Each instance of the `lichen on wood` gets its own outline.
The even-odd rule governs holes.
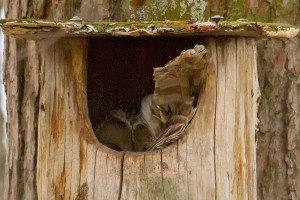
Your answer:
[[[224,21],[217,24],[210,22],[169,21],[130,22],[95,22],[73,21],[52,21],[24,19],[12,19],[8,20],[0,20],[0,24],[6,35],[16,36],[17,37],[35,39],[53,37],[100,37],[123,36],[194,36],[206,36],[211,35],[220,36],[224,35],[235,36],[257,37],[286,38],[293,38],[299,33],[299,29],[287,24],[277,24],[253,22],[243,22],[239,21],[229,22]]]

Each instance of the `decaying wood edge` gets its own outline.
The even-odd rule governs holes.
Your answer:
[[[7,19],[3,20],[0,20],[0,25],[6,35],[31,39],[39,39],[51,37],[101,37],[124,36],[195,36],[209,36],[213,35],[218,36],[224,35],[235,36],[258,37],[259,38],[267,37],[274,38],[294,38],[299,32],[299,28],[288,24],[261,23],[259,22],[224,21],[217,24],[210,22],[206,22],[172,21],[133,22],[95,22],[73,21],[51,21],[41,20],[19,19]]]

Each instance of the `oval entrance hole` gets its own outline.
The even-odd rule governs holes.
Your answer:
[[[199,37],[162,37],[156,38],[152,37],[126,38],[121,37],[117,38],[90,38],[89,42],[87,84],[88,103],[90,119],[94,128],[106,118],[113,110],[121,110],[127,113],[136,114],[140,112],[142,98],[154,92],[153,68],[162,67],[181,53],[182,50],[191,49],[197,44],[203,44],[204,39]],[[113,144],[104,144],[114,150],[124,150],[131,151],[126,147],[122,148]]]

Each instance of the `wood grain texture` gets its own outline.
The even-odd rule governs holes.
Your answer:
[[[91,199],[106,191],[98,191],[95,185],[96,181],[101,186],[103,180],[106,180],[104,186],[110,188],[106,194],[106,199],[117,199],[117,194],[120,187],[122,153],[111,153],[105,156],[101,156],[98,148],[102,149],[103,153],[112,151],[100,146],[92,131],[88,115],[86,96],[86,55],[85,48],[88,41],[81,39],[63,39],[52,44],[45,40],[41,47],[42,61],[41,94],[40,105],[41,111],[39,115],[38,134],[39,147],[38,152],[38,195],[39,199],[63,198],[80,199]],[[104,160],[107,164],[102,168],[96,168]],[[103,177],[99,177],[98,171],[104,170]],[[48,55],[52,58],[48,60]]]
[[[74,200],[76,194],[72,194],[70,188],[76,187],[76,181],[72,181],[69,177],[75,179],[78,173],[75,173],[79,167],[75,162],[73,166],[70,160],[77,158],[76,149],[72,145],[80,144],[76,139],[67,134],[63,135],[58,141],[57,149],[54,148],[49,135],[43,135],[45,140],[38,144],[36,140],[38,132],[38,115],[42,115],[44,107],[40,107],[38,102],[40,98],[40,74],[44,74],[40,66],[44,66],[45,60],[41,63],[39,44],[32,41],[28,41],[6,37],[5,42],[5,70],[5,78],[7,95],[8,119],[8,126],[9,150],[6,161],[5,186],[4,199],[37,199],[37,193],[36,189],[38,184],[44,181],[49,177],[50,180],[57,176],[62,176],[60,184],[67,186],[57,190],[57,196],[65,194],[67,198],[71,196]],[[78,10],[78,4],[84,5],[89,3],[88,1],[84,2],[78,1],[22,1],[8,0],[3,2],[6,18],[45,18],[62,20],[71,18]],[[47,196],[47,192],[52,197],[54,193],[53,186],[45,184],[44,190],[44,200]],[[51,149],[47,155],[43,156],[37,156],[38,149],[42,145],[47,149]],[[37,160],[48,161],[57,161],[57,165],[47,167],[47,163],[44,162],[37,166]],[[60,169],[66,160],[66,169],[64,173],[60,174]],[[56,105],[55,109],[58,110],[64,106],[69,107],[66,101],[65,104]],[[67,132],[75,128],[74,124],[69,127],[61,128]],[[103,9],[108,7],[108,3],[105,1],[98,2],[103,5]],[[96,20],[101,20],[106,15],[103,11]],[[67,151],[62,154],[57,154],[66,146]],[[83,7],[79,12],[88,13],[87,9]],[[36,176],[41,177],[36,184]],[[55,56],[54,52],[49,52],[51,56]],[[66,175],[66,181],[63,180]],[[73,154],[69,153],[74,150]],[[72,173],[69,169],[73,169]],[[49,188],[48,192],[45,188]],[[69,141],[72,141],[70,145]]]
[[[234,195],[230,192],[233,188],[233,181],[232,176],[234,172],[234,163],[230,161],[233,159],[233,143],[232,138],[234,138],[235,116],[235,112],[228,112],[228,110],[234,110],[235,106],[236,96],[235,97],[236,89],[236,79],[237,81],[236,72],[236,38],[228,38],[226,41],[222,40],[217,40],[216,48],[217,54],[216,58],[218,65],[217,98],[216,112],[219,113],[216,117],[216,121],[215,128],[216,132],[215,137],[216,153],[216,179],[217,185],[222,185],[222,187],[217,187],[217,191],[216,195],[217,199],[225,198],[226,199],[232,199]]]
[[[256,71],[254,66],[256,66],[256,48],[255,41],[250,39],[243,39],[229,38],[226,40],[217,40],[217,57],[218,67],[217,96],[215,146],[216,187],[217,189],[216,193],[217,199],[256,199],[256,185],[255,162],[255,144],[254,139],[257,102],[257,96],[256,92],[258,87]]]
[[[207,76],[203,91],[200,95],[198,104],[199,108],[185,136],[176,143],[161,151],[141,153],[118,153],[108,149],[97,142],[92,130],[88,115],[86,89],[86,53],[87,41],[83,39],[71,39],[51,40],[40,42],[39,46],[41,50],[40,81],[40,92],[38,122],[37,193],[39,199],[54,199],[58,198],[85,199],[101,198],[106,199],[186,199],[217,199],[225,196],[234,199],[255,198],[255,168],[253,162],[255,162],[254,145],[254,114],[253,110],[257,105],[251,92],[254,88],[255,70],[249,69],[255,66],[255,42],[251,39],[207,38],[207,45],[212,54],[212,59],[207,72]],[[228,116],[226,119],[233,124],[226,124],[225,128],[219,128],[224,120],[223,115]],[[235,121],[230,119],[230,113],[235,113]],[[218,89],[225,82],[225,90]],[[232,136],[222,137],[221,132]],[[229,189],[221,189],[225,183]],[[234,79],[230,73],[237,74]],[[225,108],[221,103],[225,100]],[[226,103],[226,97],[231,101]],[[227,184],[228,177],[232,178]],[[184,186],[179,180],[183,180]]]

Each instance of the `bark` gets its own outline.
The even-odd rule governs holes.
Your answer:
[[[35,42],[31,41],[27,42],[10,38],[6,38],[6,57],[5,66],[9,66],[11,67],[6,69],[5,81],[6,79],[7,104],[9,108],[15,108],[8,110],[8,125],[9,147],[9,151],[7,156],[6,179],[5,185],[6,189],[5,195],[5,199],[15,199],[19,193],[19,198],[24,195],[24,198],[34,199],[36,196],[35,182],[36,164],[36,135],[37,97],[39,86],[38,63],[37,50],[35,47]],[[27,50],[20,51],[16,53],[18,48],[23,49],[23,47],[28,47],[30,54],[25,53]]]
[[[260,122],[258,136],[258,141],[257,154],[259,159],[257,163],[258,171],[259,198],[264,199],[295,199],[299,198],[299,189],[298,182],[299,178],[297,173],[299,156],[299,142],[298,138],[299,133],[298,129],[299,117],[298,112],[299,104],[297,99],[299,95],[299,65],[298,58],[299,54],[298,37],[291,41],[285,41],[275,40],[259,43],[260,49],[269,49],[264,51],[260,51],[259,65],[262,66],[259,71],[260,77],[260,83],[262,90],[262,98],[259,113]]]

